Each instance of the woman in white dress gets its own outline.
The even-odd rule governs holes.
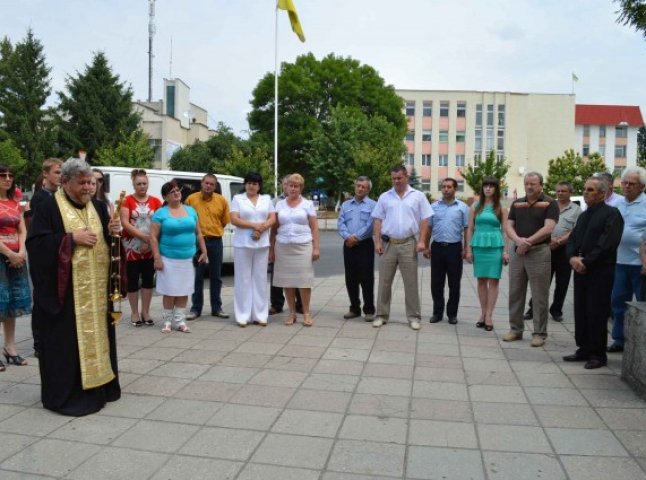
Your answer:
[[[262,178],[257,172],[250,172],[244,178],[244,186],[245,192],[235,195],[232,200],[230,211],[231,223],[237,227],[235,231],[233,240],[235,273],[234,280],[234,311],[236,321],[241,328],[252,322],[266,327],[268,316],[267,285],[267,273],[270,239],[270,230],[276,221],[275,211],[270,196],[262,194]]]

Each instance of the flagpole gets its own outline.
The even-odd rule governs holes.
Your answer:
[[[275,68],[274,91],[274,176],[275,196],[277,199],[278,193],[278,40],[277,36],[278,26],[278,7],[276,4],[275,11]]]

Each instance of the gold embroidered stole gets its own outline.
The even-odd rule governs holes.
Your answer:
[[[72,283],[82,384],[84,390],[99,387],[116,378],[110,363],[107,314],[108,290],[109,249],[104,239],[101,220],[91,201],[82,209],[76,209],[65,196],[63,189],[59,189],[55,195],[66,233],[85,228],[97,234],[97,244],[93,247],[75,245],[72,259]]]

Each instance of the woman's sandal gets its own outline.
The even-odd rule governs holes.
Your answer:
[[[484,330],[489,332],[493,330],[493,325],[484,325]]]
[[[313,324],[311,314],[304,314],[303,317],[303,325],[307,327],[311,327]]]
[[[12,364],[18,366],[24,366],[28,365],[28,363],[26,359],[17,354],[15,355],[10,355],[6,349],[6,347],[3,351],[3,354],[8,364]]]
[[[135,327],[140,327],[144,325],[144,321],[140,318],[138,317],[131,317],[131,325]],[[136,318],[136,320],[134,319]]]
[[[178,324],[177,329],[179,332],[186,333],[191,333],[191,329],[183,322],[182,322]]]
[[[296,323],[297,318],[297,314],[293,313],[295,314],[289,314],[288,318],[284,321],[284,325],[292,325],[295,323]]]
[[[0,361],[0,372],[4,372],[6,369],[6,367],[2,361]]]
[[[150,318],[146,319],[143,319],[143,324],[145,324],[147,326],[152,326],[156,323]]]
[[[164,325],[162,329],[161,330],[162,333],[170,333],[172,330],[172,326],[171,322],[164,322]]]

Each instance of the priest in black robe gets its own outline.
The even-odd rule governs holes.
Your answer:
[[[107,402],[119,399],[121,394],[118,376],[115,329],[108,311],[110,251],[110,232],[117,233],[120,227],[118,219],[111,219],[104,203],[91,200],[92,168],[83,160],[74,158],[66,161],[62,169],[62,188],[55,194],[38,205],[26,241],[33,288],[34,305],[32,314],[40,327],[39,364],[43,407],[64,415],[81,416],[99,411]]]

